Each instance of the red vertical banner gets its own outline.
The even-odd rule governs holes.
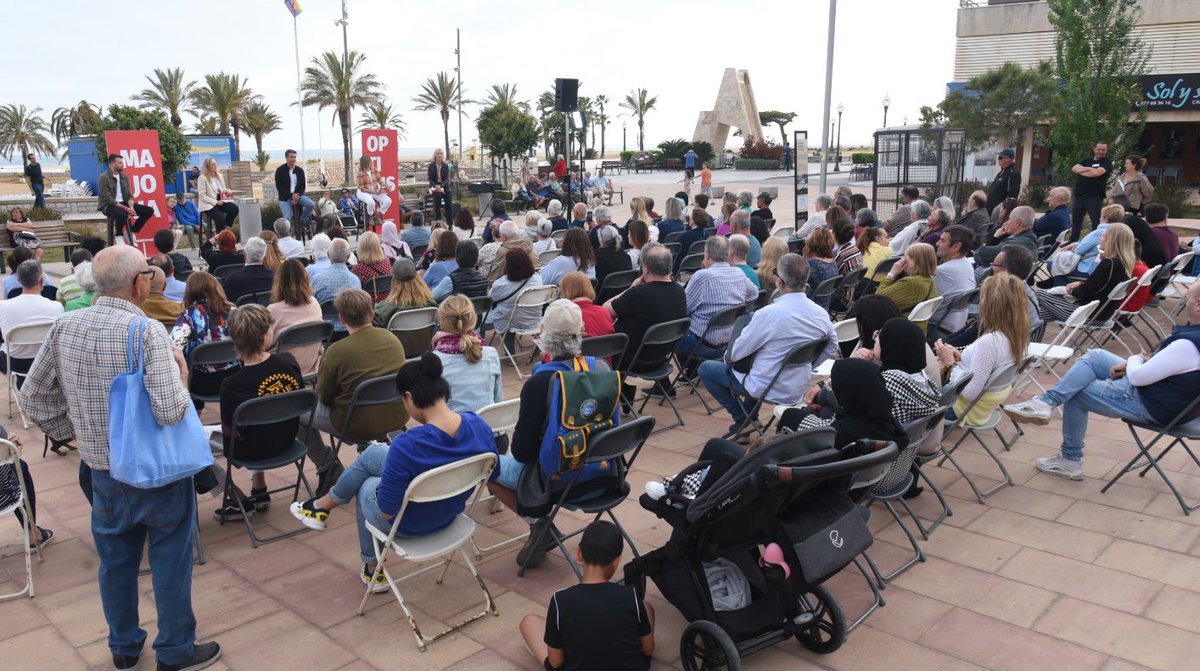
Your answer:
[[[109,131],[105,133],[108,154],[120,154],[124,158],[125,171],[131,186],[133,201],[153,208],[155,213],[148,223],[137,233],[136,241],[143,252],[147,252],[148,244],[158,230],[168,227],[167,207],[158,132],[153,130],[138,130],[134,131]]]
[[[381,213],[384,219],[396,219],[396,214],[399,210],[398,175],[398,134],[396,130],[378,129],[364,129],[361,133],[362,141],[362,154],[370,158],[380,177],[381,185],[391,202],[389,208]]]

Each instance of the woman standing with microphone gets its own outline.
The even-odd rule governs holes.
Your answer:
[[[439,148],[434,153],[432,162],[428,165],[427,174],[430,195],[433,199],[434,218],[449,221],[452,216],[452,197],[450,193],[450,172],[449,167],[445,162],[445,158],[443,150]],[[443,206],[446,212],[444,218],[440,212]]]

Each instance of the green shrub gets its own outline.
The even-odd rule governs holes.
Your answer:
[[[1018,200],[1021,205],[1025,205],[1040,211],[1048,206],[1047,201],[1048,194],[1051,187],[1041,182],[1030,182],[1024,186]]]
[[[711,163],[715,157],[715,152],[713,146],[709,143],[705,141],[701,141],[692,144],[692,149],[697,153],[697,165],[699,166],[706,162]]]
[[[690,143],[682,139],[674,139],[661,142],[658,147],[663,157],[668,158],[682,158],[692,146]]]
[[[620,159],[622,163],[629,164],[632,160],[636,152],[634,151],[621,151],[620,154]]]
[[[271,226],[275,221],[283,216],[278,201],[264,202],[261,206],[261,215],[264,228]]]
[[[592,148],[588,148],[585,152],[585,158],[589,160],[595,159],[598,157],[598,153],[596,149]]]
[[[780,169],[780,161],[775,159],[738,159],[734,166],[736,170],[776,170]]]
[[[874,164],[876,159],[874,152],[852,152],[852,164]]]
[[[1167,206],[1170,217],[1177,218],[1185,217],[1189,210],[1188,201],[1192,191],[1177,181],[1164,183],[1160,183],[1155,189],[1153,201]]]

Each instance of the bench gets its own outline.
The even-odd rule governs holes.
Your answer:
[[[679,158],[667,158],[665,164],[665,170],[683,170],[683,160]]]
[[[607,172],[615,172],[619,173],[627,167],[620,161],[602,161],[600,167]]]
[[[34,234],[39,238],[43,249],[60,248],[64,250],[64,259],[68,260],[81,240],[78,233],[66,230],[64,220],[54,220],[52,221],[39,221],[31,222],[34,228]],[[4,240],[0,247],[0,268],[5,263],[5,254],[11,253],[14,249],[11,245],[10,236],[5,235]]]

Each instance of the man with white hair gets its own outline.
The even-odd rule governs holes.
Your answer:
[[[606,174],[604,168],[599,168],[595,180],[595,188],[600,192],[596,195],[606,197],[611,206],[613,196],[615,192],[615,184]]]
[[[955,224],[969,228],[975,232],[977,245],[984,242],[991,225],[989,211],[986,207],[986,193],[980,189],[971,194],[964,206],[963,212]]]
[[[329,251],[332,244],[331,238],[326,233],[318,233],[312,237],[311,244],[313,257],[314,261],[306,267],[306,271],[309,275],[310,281],[321,273],[330,268]]]
[[[819,194],[813,201],[813,211],[809,213],[808,218],[802,226],[797,231],[794,237],[797,239],[805,239],[814,229],[827,227],[831,222],[827,222],[827,212],[833,203],[832,197],[827,194]]]
[[[1054,240],[1065,230],[1069,229],[1071,225],[1071,217],[1069,206],[1071,199],[1070,189],[1064,186],[1059,186],[1051,189],[1046,199],[1050,209],[1046,214],[1036,220],[1033,227],[1034,236],[1039,237],[1049,234]]]
[[[723,310],[755,300],[759,290],[741,270],[731,265],[730,259],[731,247],[736,241],[745,247],[744,235],[727,238],[716,236],[707,239],[701,269],[692,275],[685,287],[687,314],[691,320],[689,331],[675,349],[682,356],[690,356],[694,359],[707,360],[719,358],[730,340],[732,326],[709,331],[708,326],[713,317]]]
[[[19,264],[15,273],[21,289],[21,293],[16,296],[0,302],[0,333],[7,342],[11,330],[15,327],[38,322],[53,321],[64,313],[63,305],[42,295],[43,271],[41,264],[37,260],[29,259]],[[8,373],[3,354],[7,350],[12,357],[14,372],[27,373],[39,351],[39,345],[23,345],[11,346],[6,343],[0,346],[0,372]],[[17,387],[22,386],[21,378],[17,378]]]
[[[745,259],[745,262],[752,266],[756,266],[761,260],[762,249],[761,244],[751,233],[751,227],[750,214],[744,210],[739,209],[731,215],[731,234],[736,234],[745,236],[749,245],[749,253]]]
[[[305,252],[304,244],[291,236],[291,224],[289,220],[285,218],[277,218],[273,224],[273,229],[278,237],[277,244],[281,252],[285,258],[298,258],[304,256]]]
[[[149,292],[149,269],[145,257],[132,246],[115,246],[101,250],[93,260],[98,294],[92,307],[71,312],[58,319],[50,330],[21,393],[24,412],[49,438],[61,442],[74,437],[81,461],[81,482],[90,481],[92,534],[99,561],[98,581],[114,668],[137,669],[147,634],[140,628],[139,605],[142,599],[138,576],[145,544],[149,541],[158,634],[153,644],[159,669],[203,669],[220,657],[220,646],[215,642],[195,644],[196,621],[191,602],[192,558],[196,495],[192,476],[152,489],[140,489],[121,482],[110,475],[109,394],[114,379],[129,372],[129,338],[139,322],[145,322],[138,345],[144,359],[144,388],[151,398],[147,410],[161,426],[177,426],[193,406],[187,388],[188,364],[161,324],[146,318],[140,307]]]
[[[556,199],[550,201],[547,207],[547,218],[552,222],[552,231],[566,230],[569,226],[568,222],[563,215],[563,203]]]
[[[520,249],[528,254],[536,271],[540,266],[537,253],[532,242],[529,237],[521,233],[516,223],[509,219],[500,223],[497,233],[499,240],[485,245],[480,249],[479,258],[479,268],[488,278],[490,284],[506,273],[506,253],[512,249]]]
[[[351,272],[347,264],[350,254],[350,246],[346,240],[339,238],[332,241],[328,253],[328,261],[330,266],[312,279],[312,285],[314,296],[319,304],[333,301],[342,289],[362,289],[361,280]],[[346,327],[339,319],[334,321],[335,334],[333,340],[338,340],[346,335]]]
[[[893,255],[903,255],[914,242],[919,242],[929,224],[929,219],[932,212],[931,206],[923,200],[918,199],[910,203],[912,222],[905,226],[901,232],[892,239],[890,245]]]
[[[263,262],[268,248],[267,243],[261,238],[256,236],[248,239],[244,246],[244,253],[246,260],[245,267],[228,277],[224,282],[224,289],[228,300],[235,303],[242,296],[254,293],[270,293],[274,282],[274,272],[265,266]]]
[[[610,207],[602,205],[595,208],[593,212],[593,221],[588,236],[594,250],[599,249],[600,243],[598,231],[601,227],[610,226],[617,230],[612,218],[612,213]]]
[[[900,191],[901,205],[892,215],[885,224],[885,230],[891,238],[896,236],[904,227],[915,219],[912,214],[911,205],[914,201],[920,199],[921,195],[920,190],[911,185],[903,187]]]
[[[1013,210],[1009,218],[994,234],[995,243],[981,247],[974,254],[977,274],[981,269],[986,270],[1004,247],[1011,245],[1018,245],[1027,248],[1037,259],[1037,252],[1038,248],[1037,239],[1032,230],[1034,219],[1034,210],[1027,206],[1019,206]]]

